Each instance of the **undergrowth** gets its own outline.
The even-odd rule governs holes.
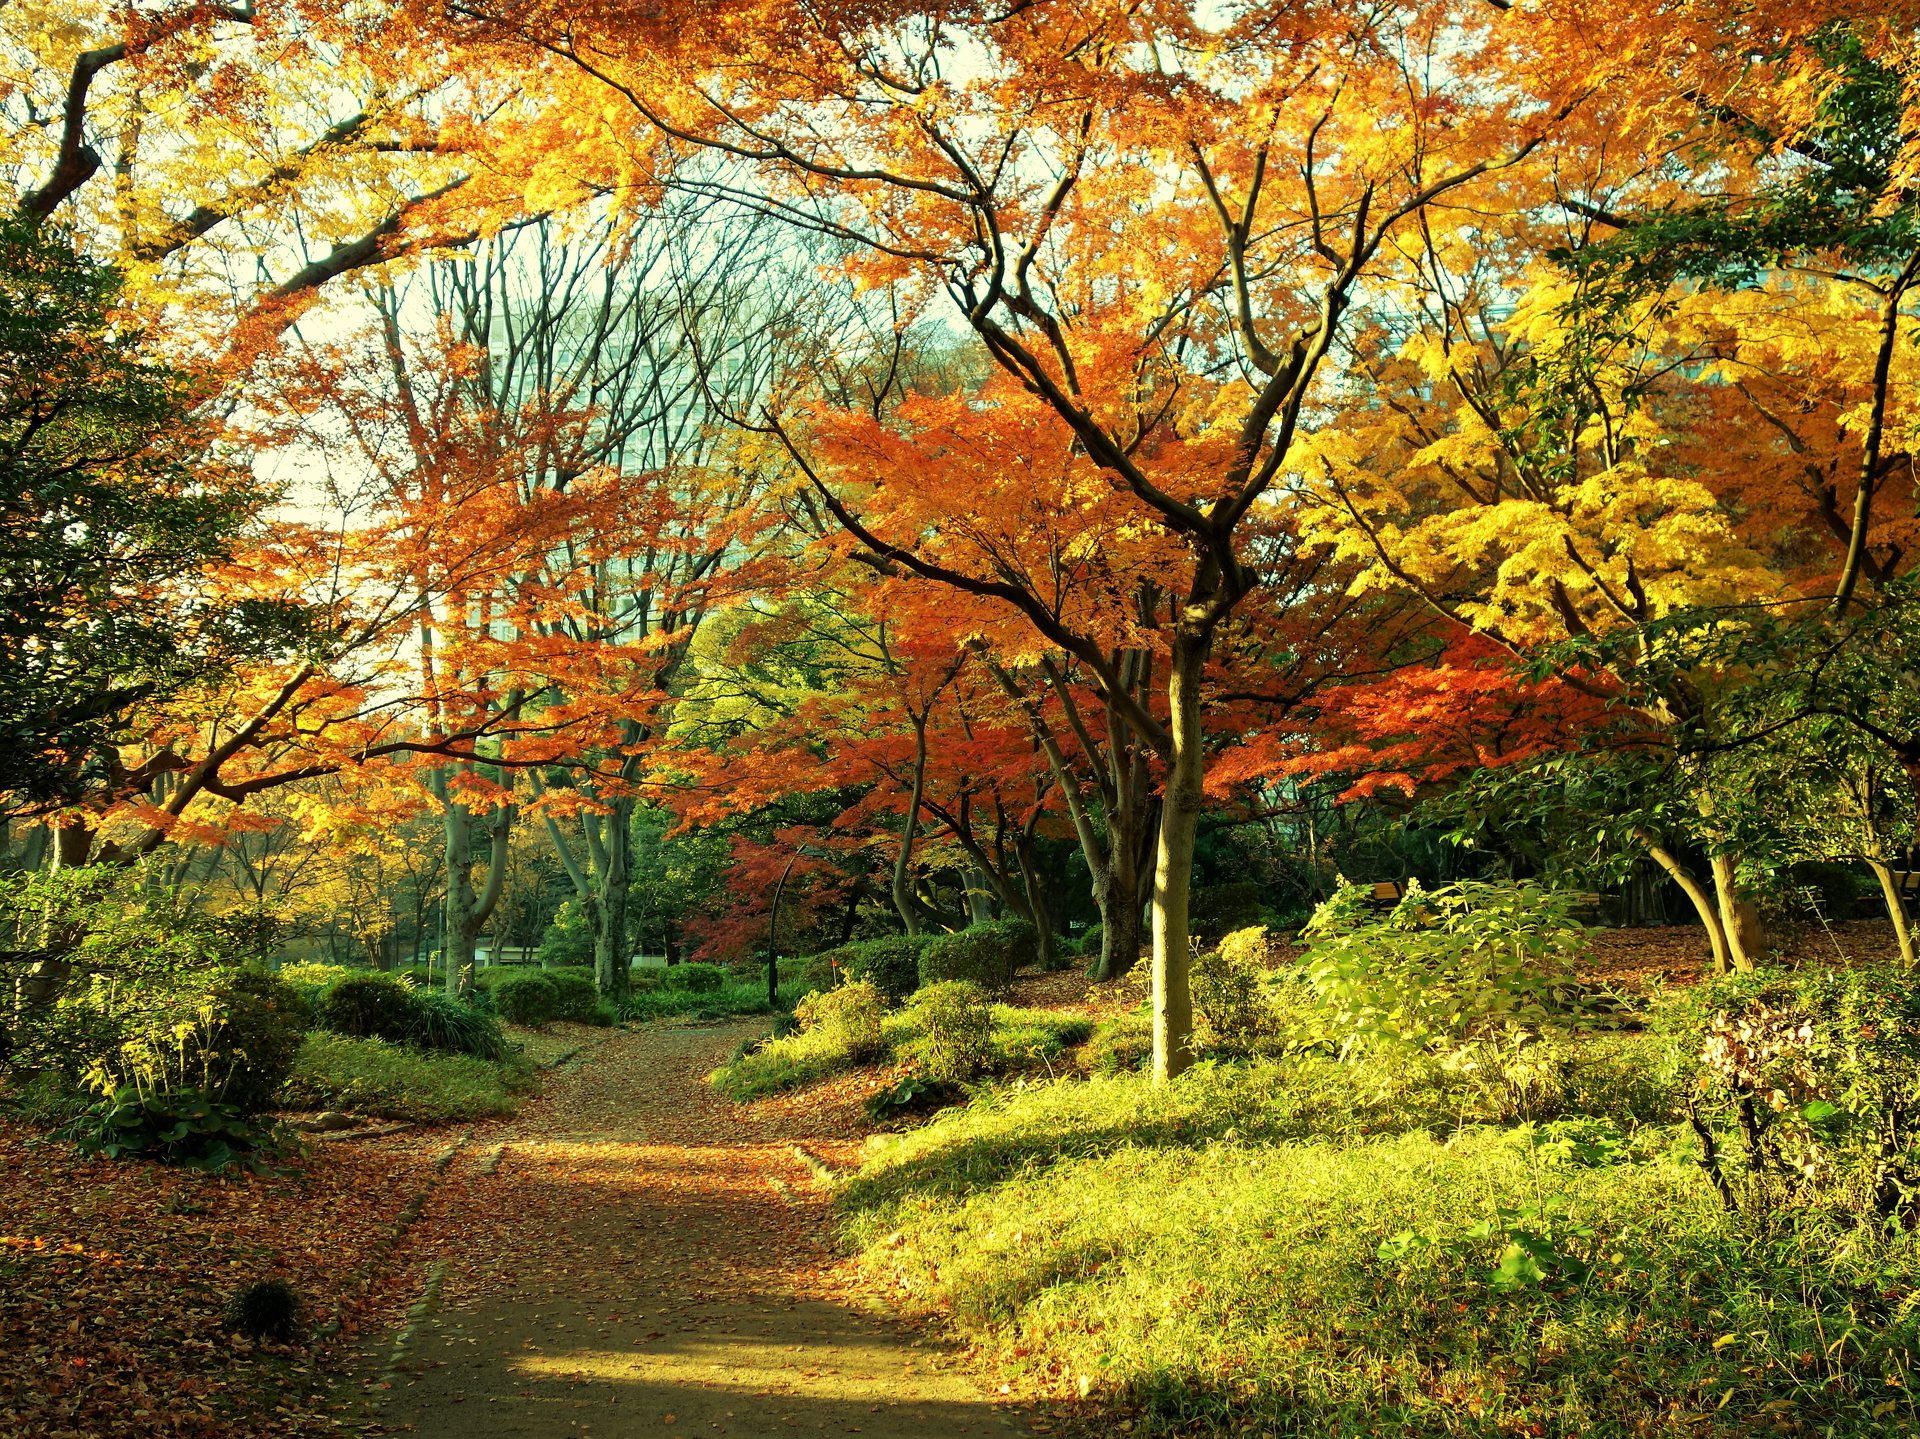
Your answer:
[[[520,1095],[533,1088],[532,1067],[516,1055],[496,1062],[462,1055],[427,1052],[377,1039],[360,1039],[318,1030],[306,1036],[281,1095],[287,1107],[347,1109],[359,1113],[431,1124],[514,1113]]]
[[[622,1011],[623,1018],[637,1022],[668,1018],[711,1020],[771,1013],[764,977],[757,982],[732,982],[715,989],[697,990],[665,985],[657,989],[637,990],[629,996]],[[798,977],[781,980],[778,990],[781,1010],[789,1011],[815,987],[809,980]]]
[[[1920,1344],[1920,1237],[1813,1206],[1760,1219],[1726,1213],[1704,1176],[1678,1088],[1662,1081],[1658,1036],[1571,1039],[1518,1082],[1497,1052],[1465,1064],[1400,1053],[1342,1065],[1322,1057],[1199,1066],[1169,1088],[1132,1073],[994,1089],[883,1146],[840,1195],[846,1238],[899,1302],[945,1316],[1010,1381],[1076,1406],[1092,1431],[1176,1434],[1375,1435],[1887,1434],[1910,1431],[1917,1417],[1910,1388]]]
[[[710,1084],[739,1103],[798,1087],[847,1071],[873,1058],[858,1045],[850,1045],[844,1033],[831,1027],[800,1031],[753,1046],[707,1076]],[[992,1005],[992,1068],[1002,1072],[1033,1068],[1063,1067],[1067,1049],[1086,1040],[1092,1028],[1086,1020],[1042,1010]],[[923,1036],[912,1010],[886,1014],[881,1025],[881,1045],[885,1056],[896,1059],[913,1056]]]

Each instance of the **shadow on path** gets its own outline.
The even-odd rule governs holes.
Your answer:
[[[938,1347],[908,1335],[884,1316],[840,1295],[826,1207],[781,1135],[743,1120],[699,1081],[745,1031],[731,1026],[615,1035],[578,1071],[556,1075],[546,1096],[520,1119],[470,1149],[427,1217],[428,1243],[447,1264],[438,1303],[369,1368],[382,1371],[369,1385],[381,1427],[438,1439],[829,1434],[914,1439],[1028,1432],[1015,1413],[990,1403]]]

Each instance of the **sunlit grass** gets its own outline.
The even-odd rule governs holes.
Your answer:
[[[1607,1041],[1592,1073],[1569,1084],[1547,1129],[1493,1122],[1499,1096],[1417,1063],[1338,1066],[1323,1061],[1204,1067],[1165,1090],[1134,1074],[989,1094],[883,1146],[841,1196],[847,1237],[879,1284],[902,1303],[946,1316],[1006,1376],[1058,1397],[1126,1409],[1138,1434],[1379,1435],[1887,1434],[1910,1431],[1916,1416],[1908,1385],[1920,1346],[1920,1240],[1807,1213],[1758,1222],[1724,1214],[1698,1168],[1686,1126],[1646,1121],[1647,1095],[1620,1061],[1634,1046]],[[1590,1168],[1535,1142],[1598,1111],[1623,1142]],[[1545,1243],[1545,1280],[1496,1276],[1520,1239]]]

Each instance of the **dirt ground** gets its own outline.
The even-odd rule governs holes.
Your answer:
[[[546,1094],[520,1117],[468,1146],[416,1231],[423,1237],[405,1254],[427,1295],[395,1342],[363,1353],[359,1378],[376,1432],[406,1432],[445,1439],[582,1436],[861,1434],[877,1439],[923,1439],[1029,1431],[1021,1416],[979,1392],[935,1341],[915,1334],[854,1298],[828,1245],[829,1212],[794,1142],[837,1151],[845,1138],[816,1132],[804,1116],[735,1110],[700,1081],[755,1024],[620,1032],[551,1079]]]

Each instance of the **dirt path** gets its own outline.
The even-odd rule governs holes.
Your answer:
[[[575,1070],[558,1072],[526,1115],[471,1142],[425,1216],[411,1261],[436,1277],[396,1347],[368,1358],[376,1417],[386,1429],[442,1439],[831,1434],[906,1439],[1008,1434],[1016,1417],[993,1406],[938,1349],[839,1293],[826,1206],[790,1145],[794,1135],[742,1119],[699,1082],[749,1028],[731,1027],[617,1033]]]

